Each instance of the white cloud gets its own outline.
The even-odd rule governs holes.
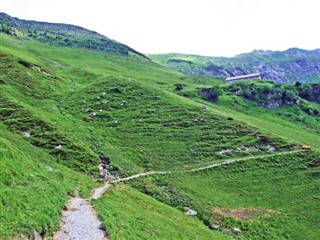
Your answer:
[[[255,49],[263,49],[282,50],[292,47],[297,47],[309,49],[320,48],[317,28],[319,4],[317,0],[200,0],[164,0],[160,1],[134,0],[92,0],[88,1],[60,0],[0,0],[0,10],[18,18],[54,22],[60,22],[78,25],[97,31],[109,37],[126,44],[141,52],[148,53],[180,52],[207,55],[217,55],[230,56]]]

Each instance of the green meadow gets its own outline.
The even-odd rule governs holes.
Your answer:
[[[50,45],[30,40],[26,41],[0,34],[0,154],[1,159],[0,178],[0,239],[10,239],[32,236],[35,230],[49,238],[59,227],[61,212],[65,207],[68,196],[74,196],[79,190],[81,197],[88,198],[91,190],[103,184],[99,174],[100,157],[105,156],[111,158],[109,170],[113,179],[150,171],[170,171],[174,173],[143,177],[111,187],[101,199],[93,201],[93,205],[111,239],[316,239],[319,234],[319,210],[319,150],[320,128],[319,117],[308,114],[296,105],[282,106],[277,109],[265,109],[255,102],[229,93],[225,83],[218,79],[185,75],[159,65],[140,55],[132,54],[122,56],[101,52]],[[198,90],[214,86],[221,87],[221,94],[217,101],[211,102],[204,99]],[[177,172],[222,162],[228,159],[246,159],[241,161],[201,171],[187,173]],[[199,214],[195,217],[184,214],[185,208],[195,209]],[[320,108],[317,103],[305,102],[311,109]],[[312,150],[302,151],[301,145],[310,145]],[[277,153],[295,151],[284,156]],[[269,157],[250,158],[275,154]],[[246,217],[237,217],[238,212]],[[182,84],[183,90],[176,90]],[[238,227],[240,232],[233,230]]]

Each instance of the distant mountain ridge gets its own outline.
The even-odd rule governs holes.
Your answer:
[[[199,76],[200,75],[207,75],[220,78],[234,77],[235,76],[244,75],[257,72],[261,73],[262,78],[273,80],[276,82],[316,82],[320,81],[320,49],[310,50],[312,51],[296,48],[291,48],[285,51],[255,50],[249,53],[243,53],[232,58],[222,57],[211,57],[191,55],[181,54],[175,54],[149,55],[153,60],[161,64],[187,74]]]
[[[40,22],[36,21],[22,20],[8,15],[8,14],[0,12],[0,31],[9,35],[24,38],[33,39],[37,41],[54,45],[67,47],[80,48],[105,52],[125,56],[131,54],[135,54],[145,58],[146,56],[139,52],[123,44],[102,35],[96,32],[77,26],[67,24]]]

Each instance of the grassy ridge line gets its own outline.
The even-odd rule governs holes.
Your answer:
[[[252,160],[270,157],[297,153],[298,152],[305,151],[303,150],[295,150],[293,151],[286,151],[273,154],[264,155],[247,157],[239,158],[228,159],[223,161],[219,163],[215,163],[207,166],[191,169],[178,171],[153,171],[142,173],[137,174],[127,177],[115,180],[111,180],[110,183],[114,183],[123,182],[141,177],[157,174],[167,174],[182,173],[195,172],[205,170],[216,167],[236,162],[248,160]],[[106,186],[110,184],[108,182]]]

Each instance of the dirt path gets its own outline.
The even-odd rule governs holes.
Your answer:
[[[215,163],[211,164],[207,166],[178,171],[153,171],[137,174],[127,177],[110,181],[110,183],[114,183],[123,182],[141,177],[150,175],[159,174],[164,174],[183,173],[200,171],[216,167],[223,165],[226,165],[234,162],[258,159],[275,156],[286,155],[294,153],[304,151],[302,150],[294,150],[292,151],[288,151],[264,155],[247,157],[239,158],[228,159],[221,161],[223,162]]]
[[[250,160],[255,159],[259,159],[267,157],[291,154],[293,153],[303,151],[301,150],[296,150],[294,151],[290,151],[264,155],[248,157],[233,159],[227,159],[223,161],[218,163],[214,163],[207,166],[178,171],[154,171],[137,174],[127,177],[106,182],[104,186],[93,190],[91,198],[89,200],[78,197],[71,198],[68,203],[68,207],[67,210],[63,212],[63,218],[60,230],[54,235],[54,240],[107,240],[106,234],[101,227],[101,223],[97,217],[95,211],[90,204],[90,200],[94,199],[95,200],[100,198],[108,189],[114,183],[123,182],[145,176],[157,174],[166,174],[181,173],[201,171],[223,165],[229,164],[234,162]]]
[[[68,207],[67,211],[64,211],[62,215],[63,217],[61,228],[54,236],[54,240],[106,240],[106,234],[101,228],[101,223],[97,217],[95,212],[88,200],[77,197],[70,199],[68,203]]]
[[[90,200],[92,199],[95,200],[99,199],[108,189],[108,188],[112,186],[109,182],[106,182],[104,186],[100,188],[95,189],[94,188],[93,193]]]

